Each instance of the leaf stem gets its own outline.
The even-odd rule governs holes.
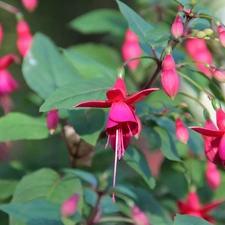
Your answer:
[[[119,217],[103,217],[105,218],[101,218],[98,222],[98,223],[111,222],[124,222],[134,224],[134,221],[132,219]]]
[[[0,2],[0,8],[1,8],[15,15],[22,14],[20,11],[20,10],[13,6],[5,2],[1,1]]]

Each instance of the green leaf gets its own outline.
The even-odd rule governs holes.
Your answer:
[[[173,0],[176,1],[178,4],[179,2],[182,6],[189,5],[192,3],[192,0]]]
[[[0,141],[4,142],[11,141],[27,139],[35,140],[47,138],[49,136],[49,132],[47,128],[45,118],[36,118],[20,113],[10,113],[0,118]]]
[[[83,43],[85,44],[81,44],[69,47],[68,50],[68,51],[80,54],[84,56],[86,56],[96,61],[97,62],[102,64],[110,68],[116,68],[120,65],[122,61],[121,56],[118,51],[111,47],[107,45],[92,43]]]
[[[135,149],[135,148],[130,147],[126,150],[126,154],[124,156],[123,160],[133,169],[142,177],[148,186],[152,189],[155,187],[155,180],[153,176],[152,175],[147,162],[143,154]]]
[[[73,29],[78,31],[84,34],[101,33],[110,33],[116,35],[123,35],[125,28],[126,30],[126,25],[125,21],[121,15],[117,10],[111,9],[99,9],[92,11],[82,15],[76,18],[69,23],[69,26]]]
[[[98,184],[98,182],[95,176],[92,174],[88,172],[76,169],[63,169],[63,172],[66,173],[72,174],[75,175],[75,176],[80,178],[80,179],[85,181],[89,183],[94,187],[96,188]]]
[[[73,66],[75,70],[77,70],[82,77],[87,78],[107,77],[113,77],[115,73],[115,70],[112,69],[107,67],[96,61],[87,56],[83,55],[79,53],[67,51],[68,50],[63,50],[63,53],[68,62]]]
[[[40,111],[48,111],[55,108],[59,108],[72,109],[74,105],[84,101],[97,100],[102,100],[106,99],[105,95],[107,90],[112,87],[112,86],[115,81],[113,78],[109,77],[103,77],[105,78],[86,79],[88,80],[82,79],[77,79],[76,81],[66,85],[62,87],[57,90],[46,100],[42,106],[41,105]]]
[[[213,13],[209,11],[204,9],[205,10],[199,10],[198,13],[199,17],[208,19],[213,20],[219,20]]]
[[[171,136],[169,132],[164,129],[160,127],[154,127],[152,130],[154,137],[160,148],[163,152],[166,158],[170,159],[171,160],[177,161],[181,161],[178,154],[175,144],[172,137]]]
[[[173,225],[211,225],[211,223],[210,223],[205,220],[201,218],[195,217],[196,216],[181,215],[177,214],[175,217],[175,219]]]
[[[76,131],[81,137],[83,139],[87,142],[94,146],[96,145],[99,136],[102,130],[104,129],[105,121],[106,114],[104,110],[98,109],[89,109],[87,110],[75,110],[71,111],[71,115],[69,121],[76,129]]]
[[[14,192],[15,189],[18,182],[19,181],[11,180],[0,180],[0,200],[4,200],[10,197],[11,197]]]
[[[151,24],[147,22],[140,16],[134,11],[124,3],[118,0],[117,1],[118,5],[121,12],[128,22],[129,24],[130,29],[137,35],[139,36],[140,40],[140,41],[148,43],[147,42],[147,33],[154,28]]]
[[[0,205],[0,210],[1,210],[7,213],[11,216],[28,225],[40,225],[44,224],[53,225],[62,225],[60,213],[60,205],[49,202],[44,199],[38,199],[25,203],[12,203],[8,204]],[[14,224],[13,222],[10,224]]]
[[[68,64],[66,62],[60,54],[53,42],[46,36],[42,34],[38,33],[35,34],[32,42],[32,46],[29,52],[26,56],[23,61],[22,70],[24,78],[27,84],[30,88],[36,92],[44,99],[45,99],[56,89],[77,78],[79,74]]]

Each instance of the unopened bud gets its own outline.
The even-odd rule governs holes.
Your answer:
[[[220,173],[216,165],[213,163],[209,161],[207,161],[207,165],[205,177],[206,177],[206,181],[209,186],[210,187],[214,190],[218,189],[218,186],[219,188],[221,182],[221,178]]]
[[[1,46],[3,38],[3,29],[1,23],[0,25],[0,46]]]
[[[203,113],[205,120],[209,120],[210,119],[210,115],[207,109],[204,109]]]
[[[213,71],[213,75],[216,80],[222,83],[224,83],[225,81],[225,71],[215,68]]]
[[[117,77],[120,78],[124,79],[125,75],[125,72],[124,67],[119,67],[117,70]]]
[[[197,38],[201,38],[202,39],[206,37],[206,33],[204,31],[200,31],[198,32],[197,32],[196,36]]]
[[[22,3],[23,5],[27,10],[31,12],[35,10],[38,4],[38,0],[22,0]]]
[[[219,38],[220,42],[224,48],[225,46],[225,30],[223,26],[221,25],[219,25],[217,29],[218,31]]]
[[[47,116],[47,117],[46,121],[48,129],[51,135],[53,134],[57,127],[59,122],[58,109],[52,109],[54,110],[50,110]]]
[[[207,36],[211,36],[214,32],[212,29],[208,28],[207,28],[203,30],[205,31],[203,32],[205,32]]]
[[[164,70],[169,69],[175,69],[175,62],[173,56],[170,54],[166,54],[166,55],[163,60],[162,65],[162,67]]]
[[[177,16],[175,19],[173,25],[172,23],[171,31],[172,35],[176,38],[178,38],[182,36],[184,30],[183,25],[182,19],[181,16]]]
[[[177,118],[179,119],[176,119],[175,124],[175,129],[176,127],[175,133],[178,140],[183,143],[186,144],[189,139],[189,133],[187,127],[185,127],[181,119]]]
[[[77,194],[75,194],[64,202],[61,207],[61,215],[65,217],[71,216],[76,212],[78,204],[79,199],[79,195]]]
[[[213,98],[211,101],[212,107],[213,105],[214,110],[217,110],[221,108],[221,105],[218,99],[217,98]]]
[[[150,225],[150,223],[145,213],[142,211],[136,206],[133,206],[131,207],[132,217],[134,221],[135,225]]]

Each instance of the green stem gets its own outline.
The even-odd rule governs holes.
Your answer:
[[[111,222],[124,222],[134,224],[134,221],[133,220],[128,218],[114,217],[103,217],[105,218],[101,218],[98,222],[98,223]]]
[[[184,74],[180,72],[178,72],[178,74],[187,80],[195,86],[200,90],[204,92],[208,97],[211,101],[214,97],[212,94],[198,84],[190,78]]]
[[[11,13],[16,15],[19,14],[20,14],[20,13],[19,9],[18,9],[11,5],[2,1],[0,1],[0,8],[1,8]]]

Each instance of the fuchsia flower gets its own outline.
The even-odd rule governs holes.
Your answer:
[[[225,46],[225,28],[221,25],[220,24],[217,28],[218,33],[220,42],[224,48]]]
[[[213,163],[209,161],[207,161],[207,166],[205,175],[207,184],[214,190],[215,190],[219,187],[221,182],[221,178],[220,173],[216,165]]]
[[[174,98],[177,93],[179,89],[180,83],[179,77],[176,71],[175,66],[175,62],[171,54],[167,54],[164,59],[162,63],[161,81],[163,89],[167,95],[174,99]]]
[[[150,223],[148,219],[148,218],[145,213],[138,208],[138,207],[134,205],[134,206],[131,207],[132,217],[132,218],[134,221],[135,225],[150,225]]]
[[[65,217],[72,216],[76,211],[78,206],[79,196],[78,194],[74,194],[73,196],[68,199],[62,204],[61,209],[61,215]]]
[[[123,45],[122,46],[122,55],[124,60],[126,61],[131,59],[134,58],[141,56],[141,49],[139,45],[138,38],[138,36],[130,30],[128,29],[126,32],[125,37],[125,41]],[[129,68],[133,71],[137,68],[140,62],[140,60],[133,60],[127,64]]]
[[[17,82],[11,75],[7,69],[7,67],[8,67],[14,62],[18,63],[19,62],[19,58],[16,55],[12,54],[8,54],[1,58],[0,59],[0,101],[5,113],[5,114],[9,112],[12,104],[11,101],[10,97],[8,95],[13,92],[13,91],[19,87],[19,85]]]
[[[0,24],[0,46],[1,46],[3,38],[3,31],[2,24]]]
[[[106,108],[110,108],[108,119],[106,127],[106,131],[108,135],[108,140],[106,146],[110,143],[111,147],[115,152],[115,158],[114,173],[113,186],[115,186],[116,177],[117,157],[119,160],[125,155],[125,151],[128,146],[130,142],[130,138],[138,133],[140,129],[138,125],[138,121],[137,117],[135,113],[135,109],[134,104],[140,101],[144,98],[148,96],[152,92],[158,90],[158,88],[151,88],[143,90],[139,92],[128,97],[127,96],[126,86],[122,77],[118,77],[113,87],[106,92],[107,100],[90,101],[79,103],[73,107],[85,107]]]
[[[175,124],[175,129],[176,127],[175,132],[176,136],[179,141],[186,144],[189,139],[189,133],[187,127],[185,127],[181,119],[177,118],[179,119],[176,119]]]
[[[172,23],[171,31],[172,35],[176,38],[178,38],[182,36],[184,29],[181,16],[177,16],[175,19],[173,25]]]
[[[17,44],[17,46],[18,50],[23,57],[27,54],[26,53],[29,49],[31,45],[32,41],[32,37],[31,32],[29,26],[26,21],[22,20],[18,22],[16,29],[18,37]]]
[[[224,201],[219,200],[207,204],[203,206],[200,205],[200,202],[198,196],[196,192],[193,191],[188,193],[187,201],[185,202],[178,200],[177,204],[179,209],[179,212],[182,214],[186,214],[202,218],[212,223],[214,223],[214,219],[210,216],[209,217],[208,212],[212,211],[214,209],[222,203]]]
[[[58,109],[52,109],[54,110],[50,110],[47,116],[47,117],[46,121],[48,129],[51,135],[53,134],[57,127],[59,122]]]
[[[21,0],[23,5],[27,10],[31,12],[35,10],[38,4],[38,0]]]
[[[214,68],[216,67],[211,66],[210,68],[212,72],[214,77],[217,81],[222,82],[224,83],[225,81],[225,71],[224,71],[220,69]]]
[[[204,39],[193,38],[189,38],[185,43],[185,49],[188,54],[192,57],[193,61],[196,61],[196,65],[199,70],[200,71],[210,78],[212,78],[212,74],[208,68],[204,65],[204,63],[207,64],[212,65],[213,61],[212,55],[210,51],[208,49],[206,43]]]
[[[223,110],[221,109],[216,110],[217,125],[219,129],[216,128],[212,122],[208,121],[204,128],[200,127],[194,127],[196,126],[190,127],[190,128],[199,133],[203,135],[204,143],[204,148],[207,158],[212,162],[216,164],[221,165],[225,168],[225,114]]]

